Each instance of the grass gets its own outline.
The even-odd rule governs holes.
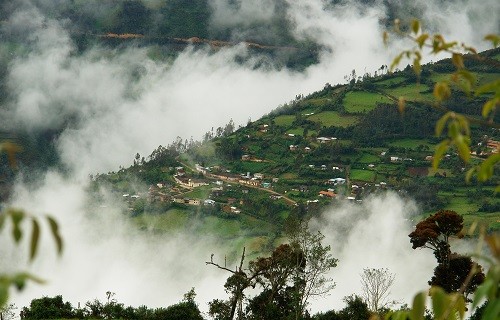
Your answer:
[[[429,169],[428,176],[431,177],[438,173],[441,175],[443,175],[443,173],[446,173],[446,176],[449,177],[453,176],[451,170],[447,169],[435,169],[431,167],[429,167]]]
[[[195,188],[194,190],[184,194],[183,197],[188,198],[200,199],[204,199],[207,198],[210,193],[211,186],[203,186],[201,187]]]
[[[405,81],[406,79],[406,78],[402,76],[397,76],[399,77],[392,77],[389,79],[384,80],[375,82],[377,85],[388,86],[396,85],[401,83]]]
[[[180,209],[169,209],[166,213],[159,215],[155,215],[143,214],[134,218],[134,220],[140,228],[144,228],[148,230],[162,231],[166,231],[181,230],[186,227],[187,223],[189,219],[189,211]]]
[[[358,117],[354,116],[342,116],[339,112],[333,111],[325,111],[320,113],[312,115],[313,116],[308,117],[309,120],[320,123],[324,126],[328,127],[332,126],[343,127],[348,127],[353,125],[358,122]]]
[[[479,75],[478,80],[479,85],[484,85],[484,84],[492,82],[499,79],[500,78],[500,74],[498,73],[483,73]]]
[[[286,131],[288,132],[285,133],[289,134],[293,134],[297,136],[298,134],[298,136],[302,136],[304,131],[304,128],[300,127],[296,128],[294,128]]]
[[[427,146],[431,149],[431,151],[434,146],[434,145],[429,143],[427,140],[423,139],[400,139],[402,140],[397,140],[389,143],[390,146],[396,147],[400,147],[405,148],[414,149],[421,145]]]
[[[242,164],[241,165],[243,172],[247,172],[256,173],[260,172],[264,170],[268,167],[269,167],[269,163],[267,162],[254,162],[244,161],[240,163]]]
[[[208,234],[217,234],[225,238],[233,238],[238,237],[243,235],[243,230],[241,229],[241,225],[239,221],[235,219],[236,220],[231,220],[219,218],[214,216],[208,216],[203,219],[202,225],[200,225],[200,232]]]
[[[291,126],[296,117],[295,115],[281,115],[273,119],[276,125],[281,126],[287,127]]]
[[[377,103],[394,103],[391,99],[381,94],[377,93],[373,93],[362,91],[351,91],[346,94],[343,103],[346,111],[351,113],[372,111],[375,108]]]
[[[390,95],[396,98],[403,97],[407,100],[412,101],[434,101],[433,93],[427,92],[430,88],[426,85],[422,84],[415,84],[413,85],[409,85],[391,89],[385,89],[384,91]],[[425,91],[427,93],[421,93]]]
[[[356,169],[352,169],[350,172],[350,176],[351,180],[369,181],[373,181],[375,177],[375,171]]]
[[[307,100],[307,103],[312,105],[316,107],[319,107],[324,106],[331,102],[331,99],[329,98],[316,98],[318,99],[313,99]]]
[[[380,159],[379,157],[372,154],[367,153],[363,153],[361,157],[357,160],[357,162],[362,163],[376,163],[380,161]]]
[[[432,81],[436,83],[439,82],[445,82],[450,81],[451,77],[450,78],[451,74],[449,73],[433,73],[430,78],[431,78]]]
[[[286,173],[282,174],[279,178],[281,179],[288,180],[296,179],[300,176],[296,173]]]

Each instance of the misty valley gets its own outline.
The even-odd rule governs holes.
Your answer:
[[[0,178],[0,319],[195,319],[234,320],[499,319],[500,267],[499,126],[500,59],[498,15],[499,5],[496,1],[415,1],[411,3],[364,0],[323,1],[242,0],[0,0]],[[436,12],[446,12],[446,17],[436,18]]]

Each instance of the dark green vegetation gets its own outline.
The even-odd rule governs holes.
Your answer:
[[[118,303],[113,297],[114,293],[106,292],[107,301],[103,303],[97,299],[87,302],[83,308],[75,308],[68,302],[64,302],[62,296],[50,297],[44,297],[32,300],[29,306],[22,309],[20,314],[22,319],[146,319],[150,320],[160,319],[183,320],[188,319],[199,320],[203,320],[200,310],[194,300],[195,296],[194,289],[184,295],[184,299],[180,302],[165,308],[158,308],[154,309],[143,306],[135,308],[130,306],[126,307],[123,303]]]
[[[132,167],[115,172],[94,177],[93,189],[105,183],[128,203],[130,213],[140,228],[160,232],[190,228],[198,232],[212,234],[216,231],[222,238],[236,240],[239,249],[246,243],[250,255],[269,250],[279,244],[282,228],[289,219],[315,216],[327,205],[337,205],[345,201],[361,202],[370,195],[392,190],[402,196],[416,200],[424,216],[439,209],[455,210],[462,215],[467,226],[476,221],[485,225],[491,231],[499,229],[500,198],[493,192],[499,177],[497,171],[489,184],[465,184],[465,171],[495,150],[494,145],[500,138],[498,130],[476,126],[472,127],[473,162],[466,166],[453,151],[447,154],[438,170],[432,170],[431,161],[437,139],[434,135],[434,126],[439,114],[428,101],[432,95],[429,91],[435,80],[447,77],[453,69],[452,62],[445,60],[424,67],[419,83],[410,68],[388,75],[383,66],[378,76],[366,75],[360,81],[351,79],[350,84],[333,86],[328,84],[321,90],[306,96],[297,96],[295,100],[278,108],[262,118],[236,130],[232,120],[225,126],[206,133],[203,142],[178,140],[166,147],[160,147],[145,159],[137,154]],[[457,91],[459,97],[447,103],[446,107],[470,114],[478,114],[483,102],[479,99],[463,96]],[[500,69],[475,63],[469,67],[478,73],[479,82],[500,73]],[[396,100],[401,93],[406,97],[407,105],[404,114],[399,113]],[[483,54],[487,56],[498,55],[498,49]]]
[[[96,45],[117,49],[123,49],[129,46],[148,47],[152,55],[159,59],[166,59],[175,55],[190,45],[217,50],[222,47],[234,45],[243,42],[247,43],[253,55],[259,55],[263,60],[279,68],[285,67],[299,70],[318,62],[318,57],[321,47],[311,40],[297,40],[291,33],[293,26],[286,15],[287,1],[277,0],[268,9],[273,15],[267,19],[257,19],[251,23],[243,21],[226,23],[224,17],[214,17],[214,9],[209,0],[153,0],[149,1],[135,0],[76,0],[59,3],[42,1],[34,1],[43,14],[52,19],[67,20],[71,37],[80,53]],[[19,6],[9,1],[0,1],[0,22],[9,17]],[[1,40],[15,48],[18,36],[5,33]],[[237,0],[228,5],[233,12],[228,14],[235,14],[241,5]],[[16,53],[23,52],[21,47]]]

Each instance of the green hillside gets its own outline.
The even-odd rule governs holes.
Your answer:
[[[473,160],[471,164],[464,165],[456,153],[447,154],[438,170],[432,170],[431,161],[438,138],[434,136],[434,125],[440,114],[432,107],[432,88],[435,81],[448,77],[453,70],[452,62],[445,60],[424,67],[422,75],[418,82],[410,68],[391,74],[384,73],[345,85],[326,85],[322,90],[303,96],[236,130],[231,121],[226,127],[217,129],[218,135],[208,132],[206,142],[193,142],[183,151],[173,145],[156,150],[145,162],[139,161],[129,168],[94,178],[95,186],[108,182],[115,192],[129,203],[130,213],[140,228],[163,232],[169,230],[190,228],[203,233],[218,233],[222,238],[238,240],[241,245],[250,243],[253,253],[272,247],[280,238],[281,230],[291,217],[315,216],[327,205],[349,201],[360,203],[370,195],[390,190],[417,201],[424,216],[441,209],[452,209],[463,215],[467,224],[477,221],[486,225],[491,230],[500,230],[500,197],[493,191],[500,178],[497,171],[489,184],[465,184],[465,173],[471,165],[478,163],[493,150],[487,147],[487,142],[500,140],[500,132],[473,125],[472,132]],[[476,98],[460,96],[445,105],[448,109],[479,115],[482,101]],[[500,69],[475,65],[468,67],[478,73],[478,79],[490,79],[500,74]],[[404,115],[399,113],[396,100],[403,95],[408,102]],[[137,176],[147,187],[141,190],[131,189]],[[489,56],[498,56],[499,49],[483,53]]]

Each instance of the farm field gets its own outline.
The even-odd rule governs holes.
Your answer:
[[[345,110],[350,113],[355,113],[366,112],[370,111],[374,109],[378,103],[387,103],[391,104],[395,102],[386,96],[379,93],[374,93],[362,91],[349,91],[345,96],[343,102]]]
[[[331,126],[346,127],[351,126],[358,122],[358,117],[352,116],[342,116],[339,112],[335,111],[325,111],[320,113],[309,116],[308,120],[321,123],[322,125],[327,127]]]
[[[412,101],[434,101],[434,98],[428,86],[423,84],[415,84],[413,85],[408,85],[390,89],[386,89],[383,91],[394,97],[403,97],[407,100]]]

